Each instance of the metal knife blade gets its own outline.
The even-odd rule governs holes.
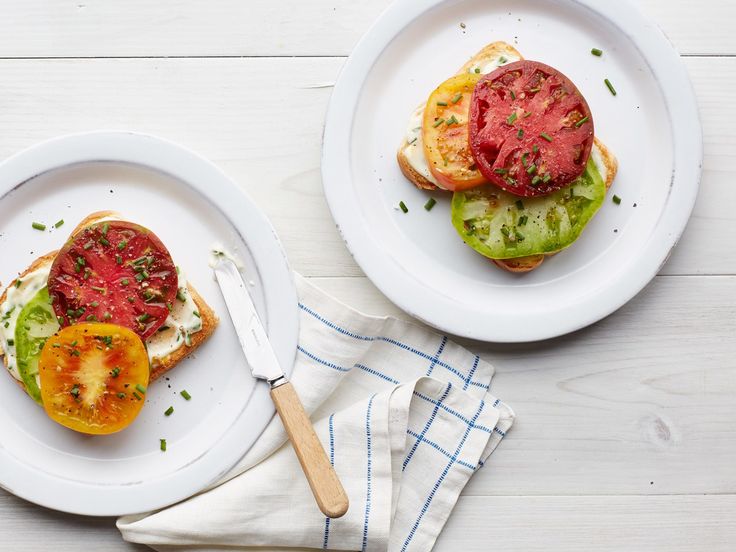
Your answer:
[[[242,349],[244,353],[250,369],[254,377],[268,381],[273,386],[276,381],[281,379],[285,383],[286,379],[273,350],[265,330],[260,320],[246,285],[237,267],[233,261],[224,256],[219,256],[213,268],[238,337]]]

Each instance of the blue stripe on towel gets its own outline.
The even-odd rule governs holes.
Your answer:
[[[333,425],[334,413],[330,415],[328,422],[329,434],[330,460],[330,464],[334,467],[334,429]],[[330,518],[326,516],[325,521],[325,525],[323,541],[323,549],[327,549],[328,545],[330,525]]]
[[[371,510],[372,472],[372,454],[371,431],[371,413],[373,400],[376,395],[374,394],[370,399],[367,407],[366,418],[366,434],[367,456],[367,475],[366,498],[362,544],[361,552],[365,552],[367,547],[369,519]]]
[[[457,462],[457,458],[461,451],[466,441],[472,427],[483,409],[485,403],[482,400],[478,409],[474,416],[466,428],[462,438],[450,460],[442,472],[440,476],[434,485],[421,510],[417,519],[414,524],[401,549],[401,552],[405,552],[419,527],[424,516],[428,510],[433,499],[452,466]]]

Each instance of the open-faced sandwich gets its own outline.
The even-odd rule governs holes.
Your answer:
[[[617,172],[617,162],[614,156],[594,134],[593,116],[585,99],[573,83],[559,71],[542,63],[524,60],[519,52],[509,44],[497,42],[485,47],[463,66],[456,75],[443,82],[411,116],[406,136],[397,152],[397,160],[404,175],[420,189],[452,191],[452,223],[466,244],[502,268],[514,272],[528,272],[538,267],[545,258],[571,245],[600,208]]]
[[[30,397],[43,406],[50,417],[66,427],[86,433],[105,434],[123,429],[137,416],[144,402],[147,385],[175,366],[209,337],[217,326],[217,318],[212,310],[186,279],[159,238],[148,229],[123,219],[113,212],[98,212],[89,216],[79,224],[61,250],[44,255],[35,261],[10,284],[0,297],[0,353],[10,374]]]

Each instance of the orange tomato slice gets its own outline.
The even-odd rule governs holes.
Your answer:
[[[430,170],[442,187],[452,191],[469,189],[481,185],[487,181],[478,168],[470,147],[468,125],[471,100],[475,86],[482,75],[476,74],[461,74],[446,80],[430,95],[425,108],[422,126],[422,136],[424,144],[424,151]]]
[[[39,364],[40,387],[44,407],[48,415],[59,424],[76,431],[89,434],[110,434],[124,429],[137,417],[145,401],[145,394],[149,379],[149,360],[144,344],[138,335],[131,330],[121,326],[101,323],[83,323],[66,327],[49,338],[42,349]]]

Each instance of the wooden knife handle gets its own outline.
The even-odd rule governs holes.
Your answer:
[[[300,400],[291,383],[287,382],[271,389],[270,394],[279,415],[290,439],[319,508],[327,517],[336,518],[343,516],[348,511],[349,503],[347,495],[317,436]]]

